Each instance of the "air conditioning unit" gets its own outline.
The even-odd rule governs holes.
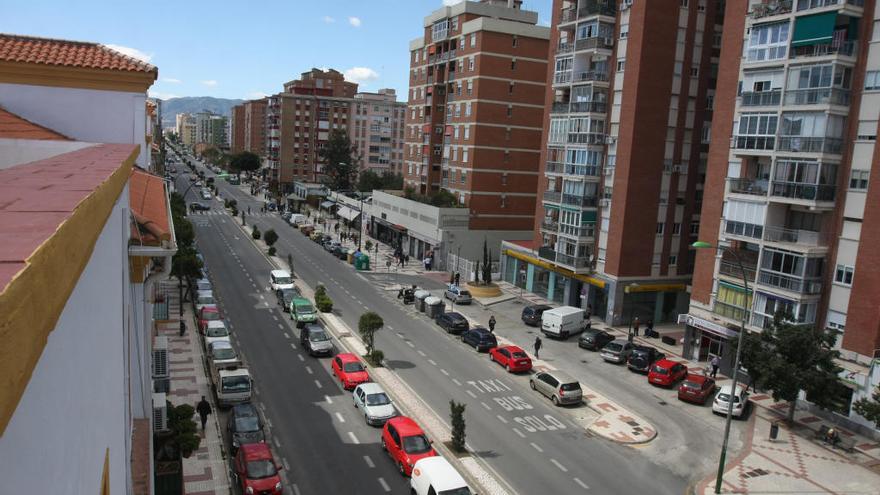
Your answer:
[[[167,393],[170,389],[170,376],[169,355],[168,338],[164,336],[160,336],[155,339],[152,355],[152,376],[154,384],[154,391],[162,393]]]
[[[681,174],[687,174],[688,170],[688,166],[683,164],[673,165],[672,171]]]
[[[609,135],[605,137],[605,143],[608,144],[615,144],[618,137]]]
[[[153,433],[161,433],[170,431],[168,424],[168,420],[167,401],[165,393],[152,393],[152,400],[153,411],[152,420]]]
[[[599,200],[599,206],[603,208],[606,208],[610,206],[610,204],[611,200],[607,198],[603,198]]]
[[[614,38],[608,37],[604,37],[603,40],[604,45],[607,46],[613,46],[614,42]]]
[[[631,7],[631,2],[624,1],[622,2],[621,2],[619,7],[619,11],[624,11]]]

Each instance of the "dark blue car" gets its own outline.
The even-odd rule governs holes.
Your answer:
[[[461,333],[461,341],[475,348],[479,352],[485,352],[492,348],[497,347],[497,341],[495,337],[487,328],[477,326]]]

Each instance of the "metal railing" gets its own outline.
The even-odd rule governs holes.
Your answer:
[[[560,174],[564,172],[564,163],[556,161],[552,161],[548,160],[546,163],[545,172],[550,173],[560,173]]]
[[[551,109],[551,113],[568,113],[569,109],[569,102],[553,102]]]
[[[780,151],[801,152],[828,153],[842,154],[843,142],[842,138],[826,137],[779,136],[777,149]]]
[[[816,294],[821,292],[822,287],[822,283],[820,279],[806,279],[761,270],[758,279],[758,283],[765,285],[782,289],[801,294]]]
[[[753,238],[756,239],[761,239],[763,234],[763,226],[755,224],[738,221],[728,220],[724,220],[724,233],[730,235]]]
[[[727,178],[730,193],[746,194],[760,196],[766,196],[768,191],[768,181],[766,180],[751,179],[747,178]]]
[[[588,101],[584,102],[572,102],[570,105],[570,113],[582,113],[589,112],[602,113],[606,113],[607,106],[605,101]]]
[[[614,17],[617,13],[617,2],[613,0],[581,0],[582,7],[577,11],[578,18],[582,18],[594,15],[602,15]]]
[[[559,224],[559,234],[575,237],[582,238],[591,238],[595,236],[595,229],[594,225],[586,227],[582,226],[581,227],[563,224]]]
[[[572,175],[580,177],[598,177],[601,169],[599,166],[593,165],[565,164],[564,169],[564,173],[568,175]]]
[[[826,246],[828,245],[829,236],[824,233],[799,229],[795,229],[773,226],[764,226],[764,240],[774,242],[797,244],[806,245],[815,247]]]
[[[848,4],[860,7],[864,7],[864,0],[797,0],[797,11],[801,12],[807,10],[826,7],[830,6]]]
[[[773,181],[771,185],[771,196],[816,201],[835,201],[836,185],[822,185],[794,182]]]
[[[589,257],[568,255],[561,253],[556,253],[556,258],[555,260],[557,264],[560,264],[570,268],[579,269],[590,268]]]
[[[777,15],[791,12],[792,8],[792,0],[777,0],[772,2],[760,4],[756,4],[752,6],[752,11],[748,14],[754,19],[756,19],[768,16]]]
[[[729,318],[738,321],[742,321],[746,311],[745,309],[739,306],[730,304],[716,300],[713,309],[713,313],[723,317]]]
[[[608,82],[608,76],[606,72],[602,71],[591,70],[589,71],[582,71],[577,73],[574,78],[574,82],[592,82],[596,81],[601,82]]]
[[[577,144],[587,144],[600,145],[605,144],[605,134],[597,133],[569,133],[567,136],[567,142]]]
[[[719,274],[725,275],[741,279],[743,275],[739,267],[738,263],[729,261],[720,261]],[[745,272],[745,275],[750,282],[754,281],[757,274],[756,265],[751,265],[744,263],[743,268]]]
[[[794,59],[799,58],[803,58],[825,56],[835,55],[853,57],[856,53],[857,44],[853,41],[848,41],[844,42],[834,42],[830,43],[813,45],[794,47],[790,48],[790,58]]]
[[[770,151],[774,149],[775,145],[775,136],[761,136],[737,135],[732,138],[732,147],[736,149],[759,150],[763,150]]]
[[[558,221],[550,219],[545,219],[541,223],[541,228],[545,230],[556,232],[559,225]]]
[[[556,52],[557,54],[561,54],[568,53],[574,50],[574,45],[571,43],[558,43]]]
[[[807,89],[801,89],[787,90],[785,96],[785,105],[801,105],[822,104],[839,105],[848,106],[850,103],[850,90],[839,88],[811,88]]]
[[[554,203],[561,203],[562,193],[557,191],[544,191],[543,196],[543,201]]]
[[[596,207],[598,203],[598,198],[593,196],[585,196],[569,194],[562,194],[561,202],[565,204],[584,207]]]
[[[757,92],[743,92],[741,96],[741,106],[778,106],[781,101],[782,92],[780,88],[776,90]]]
[[[555,73],[554,78],[554,84],[561,84],[570,82],[572,78],[572,72],[570,71]]]
[[[575,51],[598,49],[609,49],[613,48],[613,39],[609,37],[591,37],[578,40],[575,43]]]

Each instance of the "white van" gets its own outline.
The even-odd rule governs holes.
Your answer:
[[[433,456],[419,459],[413,467],[411,478],[411,493],[417,495],[471,495],[472,492],[462,477],[450,464],[447,460],[439,456]]]
[[[289,224],[295,227],[303,223],[307,223],[308,219],[305,215],[301,214],[292,214],[289,219]]]
[[[565,339],[572,335],[583,331],[585,326],[585,313],[583,309],[570,306],[564,306],[545,311],[542,316],[541,332],[550,337]]]
[[[289,272],[282,270],[272,270],[270,273],[270,278],[271,290],[274,292],[280,289],[293,289],[294,285],[293,280]]]

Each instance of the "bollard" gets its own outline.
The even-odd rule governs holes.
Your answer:
[[[777,421],[775,421],[771,423],[769,435],[769,439],[770,441],[774,441],[777,439],[779,430],[779,425]]]

